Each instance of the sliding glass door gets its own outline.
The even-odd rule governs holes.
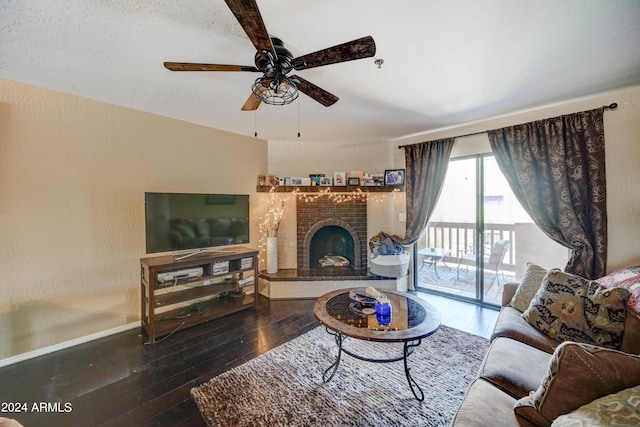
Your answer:
[[[469,275],[465,265],[462,269],[463,275],[459,278],[457,266],[459,258],[471,252],[475,248],[476,222],[476,194],[478,185],[477,181],[476,160],[471,158],[450,161],[447,174],[437,206],[426,227],[417,243],[416,251],[417,283],[418,287],[446,293],[460,297],[476,300],[476,283],[474,274]]]
[[[500,305],[503,284],[507,281],[520,280],[528,261],[538,263],[549,269],[564,258],[565,264],[568,255],[567,250],[545,236],[537,227],[523,209],[511,191],[492,155],[484,154],[450,160],[446,179],[436,208],[416,246],[415,278],[418,288],[490,305]]]

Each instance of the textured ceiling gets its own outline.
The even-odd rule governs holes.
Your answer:
[[[257,73],[235,72],[170,72],[163,67],[163,61],[253,65],[255,50],[223,0],[102,0],[78,1],[4,0],[0,5],[0,77],[246,135],[275,140],[296,140],[299,127],[303,140],[328,141],[385,140],[536,107],[611,90],[640,84],[640,0],[397,0],[257,0],[269,33],[282,39],[295,57],[371,34],[377,43],[376,57],[385,61],[379,70],[371,58],[300,71],[299,75],[341,98],[335,105],[326,108],[302,94],[295,103],[282,107],[263,105],[255,113],[241,111]]]

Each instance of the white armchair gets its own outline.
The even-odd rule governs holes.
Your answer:
[[[484,259],[484,268],[493,271],[496,273],[490,285],[493,285],[494,281],[497,279],[500,286],[499,271],[502,270],[502,265],[506,254],[510,246],[510,242],[507,240],[497,240],[493,246],[489,254],[485,254]],[[464,260],[466,265],[475,265],[476,259],[476,253],[464,253],[459,259],[457,270],[457,276],[459,280],[459,270]]]

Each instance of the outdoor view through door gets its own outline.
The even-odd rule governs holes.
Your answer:
[[[545,268],[564,267],[568,259],[568,250],[542,233],[521,206],[509,187],[492,155],[479,155],[450,160],[442,191],[435,210],[416,245],[417,260],[416,265],[417,288],[424,289],[489,304],[500,305],[502,286],[506,281],[520,280],[526,268],[527,262],[533,262]]]

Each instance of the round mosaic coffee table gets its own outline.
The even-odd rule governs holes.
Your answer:
[[[387,316],[371,312],[375,305],[365,298],[360,299],[360,295],[364,295],[364,288],[351,288],[330,292],[317,299],[314,308],[314,315],[318,320],[335,339],[338,349],[337,360],[323,372],[323,381],[328,382],[333,378],[340,364],[342,353],[363,361],[378,363],[386,363],[403,361],[406,378],[415,397],[420,401],[424,401],[424,393],[416,381],[412,378],[408,364],[408,358],[421,343],[423,339],[435,333],[441,325],[441,314],[429,303],[411,294],[385,290],[382,291],[391,304],[391,315]],[[351,337],[355,339],[385,343],[404,343],[403,354],[396,357],[381,359],[366,358],[343,347],[344,337]]]

